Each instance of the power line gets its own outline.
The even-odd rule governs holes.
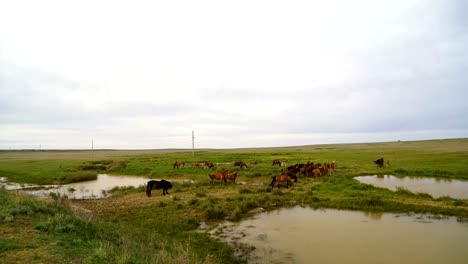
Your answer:
[[[194,135],[194,131],[192,129],[192,155],[194,158],[194,139],[195,139]]]

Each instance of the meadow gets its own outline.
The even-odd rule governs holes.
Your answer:
[[[301,146],[274,148],[236,149],[198,149],[193,157],[191,150],[165,150],[125,151],[119,150],[75,151],[0,151],[0,177],[7,177],[11,182],[46,184],[61,184],[95,178],[98,173],[106,173],[116,175],[136,175],[154,179],[172,180],[174,187],[169,190],[170,195],[163,196],[161,190],[153,190],[153,197],[146,197],[144,187],[114,189],[110,198],[96,200],[69,200],[64,197],[52,196],[47,199],[31,198],[17,192],[0,190],[0,200],[7,202],[0,204],[0,259],[2,263],[71,263],[237,263],[243,261],[233,255],[233,249],[198,230],[201,223],[209,228],[225,220],[238,221],[250,216],[255,212],[299,205],[317,208],[335,208],[379,212],[426,213],[455,216],[464,222],[468,217],[468,201],[448,197],[434,198],[424,193],[413,193],[402,188],[396,192],[359,183],[352,177],[364,175],[386,174],[468,179],[468,139],[449,139],[424,141]],[[273,159],[288,160],[288,165],[309,162],[319,163],[336,161],[338,166],[334,174],[313,178],[299,176],[299,181],[290,188],[270,188],[271,177],[280,174],[281,168],[272,165]],[[239,172],[237,184],[216,182],[210,186],[208,173],[225,169]],[[210,170],[190,167],[193,162],[217,162],[216,168]],[[390,163],[379,169],[372,161],[382,157]],[[233,166],[235,161],[247,162],[248,168],[242,169]],[[177,169],[173,168],[174,161],[185,161],[186,167]],[[177,180],[192,180],[185,183]]]

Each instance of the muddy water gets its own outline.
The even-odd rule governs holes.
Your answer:
[[[22,190],[22,191],[35,196],[46,196],[51,193],[55,193],[66,196],[71,199],[96,199],[105,197],[109,195],[108,191],[109,191],[115,187],[123,187],[130,186],[137,187],[141,185],[145,185],[150,179],[141,177],[123,176],[114,176],[106,174],[99,174],[96,180],[95,180],[63,185],[42,185],[22,184],[6,182],[5,178],[1,179],[0,183],[0,187],[3,187],[8,190]]]
[[[245,249],[254,249],[248,255],[248,263],[453,263],[467,263],[468,257],[468,222],[458,222],[456,218],[445,218],[416,215],[411,216],[386,213],[366,213],[354,211],[336,210],[314,210],[309,208],[295,207],[257,215],[255,218],[243,221],[236,225],[226,225],[221,231],[213,229],[212,233],[221,240]]]
[[[444,196],[447,196],[458,199],[468,199],[468,180],[439,179],[426,177],[397,177],[390,175],[379,176],[376,175],[372,176],[361,176],[353,178],[363,183],[373,185],[379,187],[387,188],[396,191],[398,187],[402,187],[412,192],[418,193],[427,193],[436,198]]]

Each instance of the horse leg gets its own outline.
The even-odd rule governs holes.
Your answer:
[[[149,185],[148,184],[146,193],[148,197],[151,197],[151,186]]]

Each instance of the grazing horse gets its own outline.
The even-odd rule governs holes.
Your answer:
[[[384,166],[384,160],[385,159],[381,158],[374,161],[374,163],[376,163],[380,168]]]
[[[186,162],[180,161],[176,161],[173,166],[173,168],[177,168],[184,167],[185,163]]]
[[[281,166],[281,161],[277,159],[276,159],[272,161],[272,166],[276,165]]]
[[[209,174],[210,180],[211,178],[210,184],[213,185],[213,180],[217,180],[224,181],[225,184],[226,182],[228,174],[229,176],[229,172],[227,169],[221,172],[211,173]]]
[[[163,189],[163,195],[169,194],[167,190],[172,188],[172,186],[171,182],[164,180],[159,181],[153,180],[152,180],[147,183],[147,188],[146,193],[148,197],[151,197],[151,190],[154,189]]]
[[[273,188],[276,183],[279,190],[280,186],[281,181],[282,182],[286,182],[286,188],[289,188],[287,187],[292,186],[292,181],[297,182],[297,177],[293,174],[282,174],[278,176],[274,176],[270,185]]]
[[[204,165],[204,169],[209,169],[214,167],[214,164],[211,162],[206,162]]]
[[[247,164],[241,161],[236,161],[238,162],[235,162],[234,166],[238,166],[242,169],[243,168],[247,168]]]

